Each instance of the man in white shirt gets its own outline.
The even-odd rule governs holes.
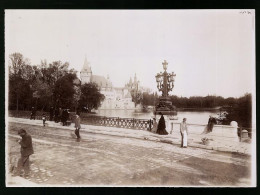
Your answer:
[[[180,132],[182,137],[181,140],[181,147],[186,148],[187,148],[187,141],[188,129],[186,121],[186,118],[183,118],[183,122],[181,122],[180,127]]]

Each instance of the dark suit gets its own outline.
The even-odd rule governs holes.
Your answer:
[[[22,139],[20,143],[21,147],[20,152],[21,150],[21,156],[19,160],[18,161],[17,170],[17,174],[19,175],[21,171],[21,169],[24,169],[26,175],[28,175],[29,171],[29,156],[34,153],[33,147],[32,144],[32,140],[31,136],[27,133],[22,137]]]

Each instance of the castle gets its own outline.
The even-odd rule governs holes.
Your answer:
[[[81,83],[82,84],[93,82],[97,84],[102,94],[105,95],[105,98],[101,105],[99,109],[136,109],[135,103],[132,101],[132,97],[131,93],[133,94],[134,91],[141,93],[145,90],[145,89],[139,86],[139,82],[140,83],[137,79],[136,74],[133,82],[131,77],[129,81],[124,87],[113,87],[112,83],[108,75],[106,79],[104,76],[94,75],[92,73],[91,66],[90,68],[89,63],[85,57],[85,59],[84,64],[80,73]]]

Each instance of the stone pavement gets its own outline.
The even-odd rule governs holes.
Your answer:
[[[8,173],[9,174],[5,176],[7,177],[9,181],[8,184],[12,186],[13,187],[39,187],[39,185],[38,184],[28,180],[22,177],[18,176],[14,177],[10,175],[12,174]]]
[[[255,154],[255,144],[250,142],[239,142],[239,138],[236,140],[225,139],[225,137],[214,136],[214,133],[203,134],[191,133],[188,136],[188,146],[193,147],[211,150],[240,153],[250,155],[254,152]],[[144,130],[140,130],[128,129],[112,127],[98,126],[89,125],[81,124],[81,131],[89,133],[117,136],[130,138],[143,139],[158,142],[162,142],[176,145],[180,145],[181,139],[180,133],[176,131],[171,134],[167,135],[160,135]],[[11,122],[26,124],[37,125],[41,126],[43,125],[41,120],[32,120],[20,118],[9,117],[8,120]],[[58,128],[67,129],[74,132],[74,123],[69,126],[63,126],[59,123],[56,123],[52,121],[47,121],[47,126],[52,127]],[[211,140],[209,145],[202,145],[201,139],[204,137],[210,138]]]
[[[112,186],[197,186],[248,186],[252,183],[251,172],[251,157],[247,155],[227,152],[220,152],[193,147],[189,147],[184,149],[179,146],[165,143],[132,138],[95,133],[81,132],[82,140],[79,142],[71,138],[71,131],[63,128],[48,128],[36,125],[16,123],[10,122],[8,132],[8,153],[9,165],[15,165],[20,154],[19,152],[20,146],[17,142],[18,137],[17,130],[24,127],[33,136],[33,145],[35,153],[30,157],[31,167],[31,171],[28,180],[42,186]],[[22,184],[20,178],[8,178],[6,183],[12,186]],[[20,183],[14,183],[17,179]]]

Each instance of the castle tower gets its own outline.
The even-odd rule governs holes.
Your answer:
[[[88,63],[86,56],[85,59],[84,64],[80,73],[81,83],[83,84],[91,82],[92,72],[91,67],[89,65],[89,61]]]

